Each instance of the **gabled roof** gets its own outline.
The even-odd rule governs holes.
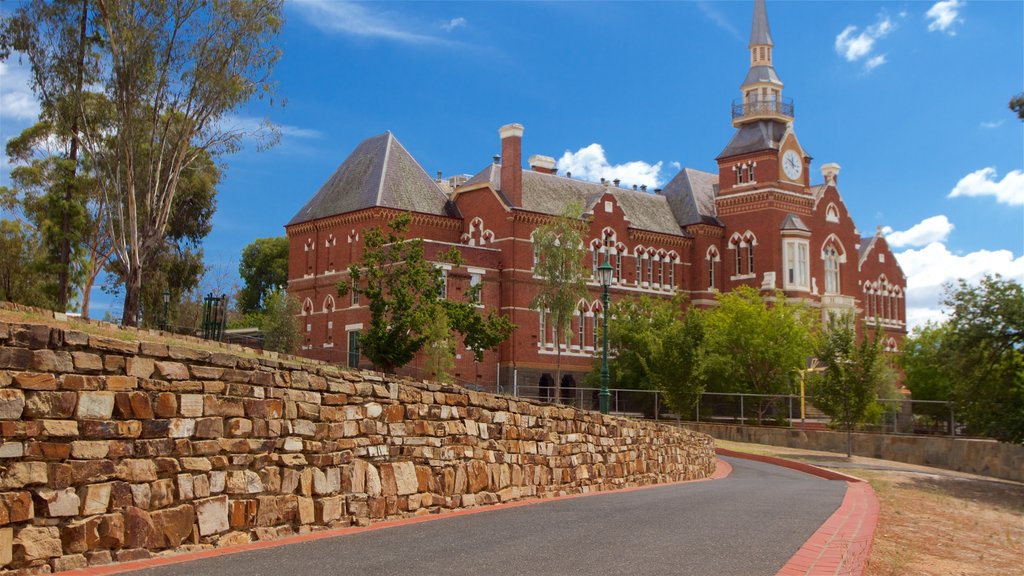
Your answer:
[[[592,212],[594,207],[605,193],[612,193],[632,228],[679,236],[684,235],[665,197],[655,194],[610,186],[556,175],[524,170],[522,174],[522,204],[521,209],[551,215],[561,215],[568,204],[576,202],[583,205],[585,212]],[[457,190],[487,182],[496,190],[501,191],[500,164],[491,164],[457,189]]]
[[[875,242],[879,236],[877,234],[870,237],[862,237],[860,241],[859,251],[859,263],[863,263],[867,256],[874,247]]]
[[[719,180],[719,175],[689,168],[685,168],[678,173],[665,187],[662,193],[668,202],[676,219],[681,226],[703,223],[718,225],[723,225],[717,217],[715,198]]]
[[[393,135],[390,131],[368,139],[359,144],[321,188],[291,220],[288,225],[300,223],[376,206],[446,216],[457,216],[458,212],[447,196]]]
[[[785,134],[787,127],[785,123],[773,120],[761,120],[756,122],[745,124],[738,129],[728,144],[716,159],[724,158],[767,149],[778,149]]]
[[[810,232],[810,230],[803,222],[798,215],[789,212],[780,226],[780,230],[786,231],[795,230],[795,231]]]
[[[749,46],[760,45],[773,45],[766,11],[765,0],[755,0],[752,28],[749,44]]]

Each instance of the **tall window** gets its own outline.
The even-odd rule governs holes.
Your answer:
[[[440,271],[438,289],[438,299],[447,299],[447,289],[448,277],[447,270],[441,269]]]
[[[742,255],[742,249],[740,245],[735,245],[735,275],[741,275]]]
[[[596,308],[594,310],[594,318],[592,326],[593,328],[593,346],[594,350],[597,350],[599,345],[599,330],[601,319],[601,311]]]
[[[658,272],[658,284],[659,286],[664,284],[664,269],[666,261],[662,259],[659,263]]]
[[[669,275],[669,285],[673,287],[675,286],[675,258],[671,258],[668,265]]]
[[[636,256],[636,284],[639,286],[642,280],[642,264],[641,253],[637,251]]]
[[[806,240],[798,239],[784,239],[784,245],[785,269],[784,288],[808,290],[809,286],[808,255],[808,244]]]
[[[578,346],[581,350],[583,348],[585,341],[585,321],[586,317],[581,310],[578,315]]]
[[[706,252],[706,257],[708,268],[708,285],[709,289],[716,289],[716,262],[720,259],[718,251],[713,246]]]
[[[754,255],[754,244],[751,240],[748,244],[748,274],[755,274]]]
[[[617,251],[611,254],[612,261],[614,268],[614,279],[615,283],[621,283],[621,272],[622,274],[621,265],[622,257]]]
[[[541,347],[545,346],[546,340],[546,324],[545,311],[540,309],[539,316],[539,343]]]
[[[475,304],[480,304],[482,300],[482,276],[476,272],[470,275],[471,302]]]
[[[830,294],[836,294],[840,292],[839,269],[839,257],[834,246],[830,245],[825,248],[823,254],[825,273],[825,293]]]
[[[592,250],[592,279],[597,280],[598,276],[597,271],[598,273],[599,259],[600,251],[596,246]]]
[[[354,330],[348,332],[348,366],[354,368],[358,368],[361,353],[359,340],[360,332]]]
[[[646,271],[648,282],[653,283],[653,258],[647,258],[647,269]]]
[[[534,242],[533,247],[533,269],[536,269],[540,261],[540,246]]]

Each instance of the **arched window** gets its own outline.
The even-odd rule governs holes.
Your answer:
[[[747,274],[751,275],[755,274],[754,253],[754,247],[757,243],[757,239],[752,232],[748,230],[743,237],[743,242],[747,248]]]
[[[839,293],[839,259],[838,254],[834,246],[830,245],[824,249],[822,257],[824,261],[825,277],[825,294],[835,294]]]
[[[706,254],[706,258],[708,270],[708,289],[716,289],[716,262],[720,261],[720,256],[717,249],[713,246],[708,249]]]
[[[826,209],[826,222],[837,223],[839,222],[839,211],[834,203],[830,203]]]
[[[638,245],[634,250],[634,255],[636,259],[636,285],[640,286],[642,282],[642,271],[643,273],[642,261],[643,257],[646,253],[643,247]]]
[[[742,240],[739,234],[737,233],[732,235],[729,242],[729,248],[734,250],[735,272],[733,273],[737,276],[742,275],[742,257],[741,250]]]
[[[669,285],[674,288],[676,284],[675,281],[675,274],[676,260],[678,259],[678,255],[674,252],[669,253]]]

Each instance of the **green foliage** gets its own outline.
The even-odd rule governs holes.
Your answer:
[[[966,423],[973,433],[982,434],[1007,442],[1024,443],[1024,289],[1018,282],[995,275],[983,278],[979,284],[973,286],[961,279],[956,287],[948,286],[943,304],[951,310],[947,330],[942,337],[943,364],[948,378],[953,382],[952,395],[959,419]]]
[[[707,387],[714,391],[776,395],[792,392],[795,374],[804,367],[814,348],[813,335],[817,327],[817,321],[813,313],[803,305],[787,303],[784,293],[777,291],[770,302],[753,288],[745,286],[718,296],[718,306],[707,311],[704,317],[704,351],[702,369]],[[756,408],[759,423],[771,408],[769,403],[758,400]]]
[[[238,271],[244,283],[238,295],[238,307],[241,312],[246,313],[263,311],[263,302],[267,294],[274,289],[286,286],[288,278],[288,261],[289,245],[287,236],[282,237],[258,238],[243,249]]]
[[[815,406],[831,417],[833,424],[841,425],[845,429],[851,429],[857,424],[877,418],[883,410],[877,399],[883,392],[888,376],[883,356],[881,341],[881,331],[875,329],[870,336],[866,334],[858,342],[854,317],[850,314],[831,316],[826,332],[821,335],[815,354],[824,370],[807,376],[807,394],[812,397]]]
[[[410,362],[425,345],[432,344],[430,354],[437,352],[439,374],[444,374],[443,352],[453,345],[450,328],[463,334],[465,346],[473,350],[477,361],[481,360],[485,350],[492,349],[508,338],[515,327],[506,318],[492,313],[485,320],[475,304],[476,293],[470,290],[467,303],[438,298],[442,280],[442,270],[425,259],[422,240],[405,238],[412,217],[406,212],[390,221],[386,231],[376,228],[365,231],[362,261],[349,266],[349,280],[338,283],[338,291],[342,296],[353,290],[367,301],[371,316],[369,327],[359,336],[362,353],[380,369],[388,373]],[[461,255],[455,248],[439,257],[455,266],[461,265]],[[436,327],[443,318],[446,328],[442,330]]]
[[[534,276],[539,279],[538,292],[531,302],[530,307],[544,313],[547,325],[552,327],[556,344],[556,375],[554,385],[555,397],[559,397],[561,378],[561,343],[570,344],[573,336],[571,325],[579,301],[587,296],[587,290],[584,263],[585,251],[583,247],[585,223],[582,219],[583,207],[577,203],[568,205],[562,215],[548,223],[540,226],[534,231],[533,240],[540,259],[534,270]]]
[[[642,296],[638,299],[627,299],[611,304],[609,312],[608,336],[609,348],[615,355],[609,359],[609,372],[614,387],[657,390],[663,392],[668,405],[678,414],[689,413],[705,388],[699,376],[701,346],[704,336],[701,312],[692,309],[684,315],[682,311],[684,297],[680,295],[670,300]],[[599,384],[600,364],[598,360],[587,379],[590,384]]]
[[[451,373],[455,363],[455,341],[452,334],[447,315],[442,307],[432,323],[428,325],[426,334],[427,342],[424,348],[426,359],[427,372],[431,374],[436,381],[450,384],[453,380]]]
[[[41,241],[32,229],[15,220],[4,219],[0,221],[0,300],[15,302],[30,306],[49,308],[53,306],[53,276],[41,270],[45,257]]]
[[[899,363],[904,372],[906,385],[910,389],[915,400],[950,401],[955,382],[944,366],[947,353],[945,346],[950,334],[950,324],[930,322],[923,326],[918,326],[903,342]],[[916,412],[923,407],[915,407]],[[942,412],[947,413],[943,407]]]
[[[290,354],[296,353],[301,340],[301,335],[298,317],[300,306],[296,299],[287,294],[285,290],[278,288],[270,291],[265,298],[265,310],[261,320],[261,327],[264,338],[264,349]]]
[[[1018,119],[1024,121],[1024,93],[1020,93],[1012,98],[1009,103],[1009,107],[1012,111],[1016,113]]]

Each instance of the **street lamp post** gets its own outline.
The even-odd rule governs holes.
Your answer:
[[[609,298],[608,291],[611,284],[613,269],[610,264],[608,255],[606,252],[604,261],[598,268],[598,277],[603,290],[603,350],[601,374],[601,389],[599,394],[600,412],[603,414],[609,414],[609,402],[610,398],[609,385],[608,350],[608,316]]]
[[[170,298],[170,292],[167,288],[163,293],[163,305],[164,303],[163,315],[162,330],[168,331],[169,325],[168,309]]]

